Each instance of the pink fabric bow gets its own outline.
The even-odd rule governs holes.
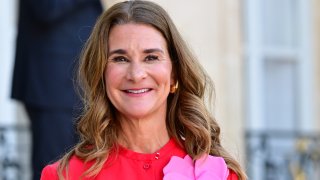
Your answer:
[[[191,157],[187,154],[183,159],[179,157],[173,156],[170,161],[163,170],[164,174],[163,180],[178,180],[176,179],[183,180],[226,180],[229,174],[228,168],[223,158],[219,157],[211,156],[212,155],[205,156],[193,162]]]

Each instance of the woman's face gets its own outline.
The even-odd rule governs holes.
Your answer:
[[[165,117],[167,99],[171,85],[173,85],[174,81],[172,73],[172,65],[170,57],[168,53],[166,41],[165,40],[160,32],[151,26],[140,24],[131,24],[115,25],[110,31],[108,43],[108,61],[105,73],[106,92],[110,100],[122,117],[140,119],[158,116]]]

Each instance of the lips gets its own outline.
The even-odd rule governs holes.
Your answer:
[[[133,94],[140,94],[151,91],[153,89],[146,88],[142,88],[144,89],[129,89],[125,90],[125,92]]]

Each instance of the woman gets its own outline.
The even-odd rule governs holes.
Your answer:
[[[220,142],[220,128],[205,106],[205,91],[208,91],[209,98],[213,90],[213,84],[196,59],[189,51],[169,16],[162,8],[152,2],[142,1],[130,1],[116,4],[106,11],[98,20],[82,54],[82,61],[80,67],[80,79],[82,84],[85,106],[84,113],[78,125],[81,141],[76,147],[58,162],[48,166],[43,170],[42,179],[93,179],[181,179],[246,179],[245,174],[238,163],[225,151]]]

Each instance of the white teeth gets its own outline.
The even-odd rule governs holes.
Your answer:
[[[127,90],[127,92],[137,94],[146,92],[150,89],[141,89],[137,90]]]

